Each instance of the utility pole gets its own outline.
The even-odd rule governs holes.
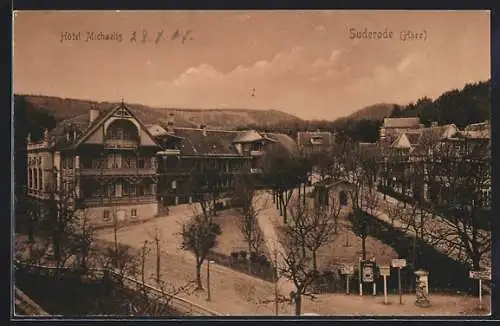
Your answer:
[[[277,252],[275,249],[274,254],[274,267],[272,275],[273,275],[274,288],[275,300],[275,314],[277,317],[279,312],[278,301],[278,279],[277,275],[278,271],[277,264]]]

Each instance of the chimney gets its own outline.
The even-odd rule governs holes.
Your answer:
[[[31,133],[28,133],[26,140],[27,140],[27,143],[31,143]]]
[[[206,136],[206,124],[201,124],[200,127],[201,131],[202,129],[203,136]]]
[[[100,113],[96,108],[92,107],[91,107],[89,111],[89,125],[93,123],[98,117]]]
[[[438,122],[437,121],[433,121],[432,123],[431,121],[431,127],[437,127],[438,126]]]
[[[44,134],[43,139],[44,141],[48,141],[49,139],[49,132],[47,128],[44,130]]]

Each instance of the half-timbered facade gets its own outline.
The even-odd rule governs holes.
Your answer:
[[[29,141],[27,146],[28,158],[28,197],[39,200],[59,200],[63,197],[71,197],[73,208],[82,211],[96,224],[113,223],[114,219],[121,221],[147,218],[157,215],[158,205],[156,199],[157,173],[156,154],[160,147],[147,129],[124,104],[107,110],[91,109],[88,115],[80,116],[64,121],[51,131],[45,133],[43,142],[33,143]]]

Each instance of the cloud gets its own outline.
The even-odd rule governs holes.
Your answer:
[[[405,71],[408,67],[414,63],[416,59],[416,55],[412,54],[409,54],[401,59],[398,63],[397,66],[397,71],[401,72]]]
[[[321,57],[316,60],[313,64],[313,67],[330,67],[336,64],[338,60],[338,58],[343,51],[343,49],[336,49],[331,52],[330,58],[326,59],[325,59]]]
[[[189,68],[172,81],[172,85],[176,87],[194,87],[198,86],[209,87],[213,87],[217,86],[234,88],[237,84],[247,84],[251,82],[260,83],[270,82],[274,78],[279,77],[292,70],[297,71],[295,68],[301,65],[302,60],[303,48],[299,47],[293,47],[289,49],[279,52],[270,60],[260,60],[251,65],[239,65],[231,71],[227,73],[222,73],[208,63],[204,63],[198,66]]]
[[[223,75],[212,66],[208,64],[204,63],[197,67],[191,67],[184,72],[176,78],[172,82],[174,86],[179,86],[192,84],[196,84],[202,82],[214,81],[215,80],[223,77]]]

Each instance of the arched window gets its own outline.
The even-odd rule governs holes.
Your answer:
[[[111,123],[108,127],[106,131],[106,139],[111,140],[117,140],[138,141],[139,139],[139,132],[135,124],[129,120],[121,119],[117,119]]]

